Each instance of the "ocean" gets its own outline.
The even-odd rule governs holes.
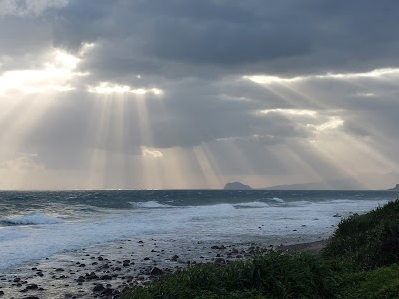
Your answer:
[[[126,272],[144,269],[148,260],[153,265],[160,265],[176,253],[182,259],[181,263],[201,257],[206,261],[213,253],[209,250],[214,244],[234,246],[246,245],[274,246],[315,241],[329,237],[343,218],[355,213],[361,214],[398,197],[399,192],[391,191],[270,191],[180,190],[128,191],[111,190],[105,191],[16,192],[12,191],[0,191],[0,285],[17,299],[21,284],[15,283],[15,279],[33,280],[46,286],[47,293],[40,298],[56,298],[62,287],[69,292],[71,283],[76,280],[81,268],[73,268],[81,261],[101,254],[115,262],[128,259],[135,261],[137,267]],[[60,267],[70,270],[69,276],[60,276],[58,285],[55,270]],[[80,285],[73,290],[85,294],[83,298],[90,298],[90,285],[86,284],[86,290]],[[29,273],[39,267],[48,271],[48,281],[38,280],[37,275],[46,278],[45,272]],[[94,262],[86,266],[85,271],[104,271]],[[69,278],[72,282],[64,283]]]
[[[0,271],[33,260],[42,259],[59,253],[129,238],[155,237],[165,239],[174,238],[198,241],[251,242],[266,244],[289,243],[312,241],[320,237],[324,238],[330,235],[342,217],[346,217],[352,213],[364,213],[399,196],[398,192],[386,191],[235,191],[213,190],[145,191],[123,191],[112,190],[106,191],[23,192],[0,192]]]

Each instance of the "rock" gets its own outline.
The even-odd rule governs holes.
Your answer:
[[[214,261],[215,264],[218,265],[225,264],[225,262],[226,262],[224,258],[216,258]]]
[[[26,286],[25,289],[28,290],[35,290],[39,288],[37,284],[30,284]]]
[[[93,292],[100,292],[104,290],[105,289],[103,285],[102,284],[98,284],[100,285],[96,285],[93,289]]]
[[[104,258],[100,256],[96,258],[100,261],[103,261],[104,259]]]
[[[176,261],[180,258],[179,257],[178,255],[174,255],[171,259],[172,261]]]
[[[77,280],[77,282],[84,282],[85,280],[85,278],[83,276],[79,276]]]
[[[29,296],[27,297],[22,298],[24,299],[41,299],[39,297],[35,296]]]
[[[62,268],[58,268],[54,271],[59,272],[61,272],[66,271]]]
[[[5,294],[4,291],[0,291],[0,296],[3,296]]]
[[[94,279],[98,279],[98,276],[93,272],[92,272],[89,274],[86,273],[86,279],[91,279],[89,280]]]
[[[103,295],[111,295],[113,293],[113,289],[109,288],[104,289],[101,293]]]
[[[108,275],[104,275],[99,278],[102,280],[112,280],[112,276]]]
[[[157,267],[153,267],[150,272],[150,274],[155,276],[162,275],[165,273],[164,271]]]
[[[145,261],[147,261],[151,259],[149,257],[145,257],[144,260]]]
[[[223,245],[219,246],[217,245],[215,245],[210,248],[212,249],[216,249],[223,250],[227,248]]]

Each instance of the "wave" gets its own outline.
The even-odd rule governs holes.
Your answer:
[[[32,225],[49,224],[53,224],[62,223],[63,221],[62,219],[55,217],[53,217],[43,213],[39,213],[35,212],[37,213],[31,213],[26,215],[7,218],[2,220],[1,222],[2,222],[9,225]]]
[[[276,197],[272,198],[269,200],[280,203],[285,203],[285,201],[283,199]]]
[[[264,203],[259,201],[256,201],[252,202],[244,203],[234,204],[234,207],[243,208],[262,208],[271,207],[266,203]]]
[[[141,208],[153,208],[151,209],[158,208],[173,208],[173,206],[165,204],[162,204],[156,201],[149,201],[145,202],[127,202],[134,207]]]

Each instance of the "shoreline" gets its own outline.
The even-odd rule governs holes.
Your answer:
[[[286,245],[281,245],[276,248],[277,251],[280,251],[286,253],[293,254],[306,252],[311,253],[317,253],[321,252],[323,248],[327,245],[328,241],[328,239],[325,239],[317,241],[294,244]]]
[[[74,252],[61,254],[53,259],[45,259],[16,269],[0,275],[0,297],[17,299],[23,296],[32,296],[40,299],[119,298],[120,294],[125,291],[158,279],[164,275],[172,273],[192,265],[203,263],[213,263],[221,266],[239,260],[248,259],[258,254],[262,254],[272,250],[287,253],[311,252],[316,254],[325,246],[327,240],[276,246],[272,245],[249,243],[230,244],[221,242],[200,242],[176,240],[157,240],[153,238],[144,238],[136,240],[129,239],[101,246],[87,248]]]

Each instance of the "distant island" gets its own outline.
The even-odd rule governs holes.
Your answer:
[[[239,182],[233,182],[231,183],[227,183],[224,188],[224,190],[252,190],[252,188],[248,185],[243,184]]]
[[[395,184],[397,185],[393,188],[387,190],[389,191],[399,191],[399,184]]]

